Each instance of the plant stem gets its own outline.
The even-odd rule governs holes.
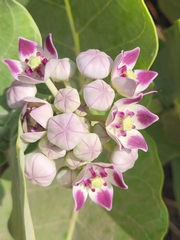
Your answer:
[[[58,92],[58,90],[50,79],[47,79],[45,83],[48,88],[53,95],[53,96],[57,96],[56,95]]]
[[[75,227],[76,222],[78,217],[78,211],[74,211],[72,215],[71,222],[70,220],[70,225],[68,233],[67,238],[66,240],[72,240],[73,235]]]
[[[101,115],[97,115],[88,114],[86,115],[86,119],[88,119],[90,121],[98,121],[105,122],[107,117],[108,116]]]

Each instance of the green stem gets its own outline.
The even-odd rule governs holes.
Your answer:
[[[57,96],[56,95],[58,92],[58,90],[50,79],[47,79],[45,83],[48,88],[53,95],[53,96]]]
[[[108,143],[104,143],[103,146],[103,147],[109,151],[109,152],[113,152],[112,151],[114,147],[114,146],[107,142]]]
[[[107,118],[107,116],[101,115],[97,115],[87,114],[86,117],[87,120],[92,121],[98,121],[105,122]]]
[[[63,81],[63,82],[66,88],[67,87],[72,87],[70,81]]]
[[[70,220],[70,225],[68,233],[67,238],[66,240],[72,240],[75,227],[76,222],[78,217],[78,211],[74,211],[72,215],[71,222]]]

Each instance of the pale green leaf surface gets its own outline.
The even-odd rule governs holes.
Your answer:
[[[70,57],[74,61],[78,52],[93,48],[97,48],[105,52],[114,58],[123,50],[129,50],[138,46],[141,48],[141,53],[137,65],[138,68],[149,68],[155,58],[157,51],[157,38],[155,28],[143,0],[97,0],[86,0],[88,1],[81,0],[77,1],[69,0],[53,0],[43,1],[30,0],[26,7],[35,20],[44,38],[50,31],[53,35],[53,41],[59,53],[59,57]]]
[[[161,10],[164,14],[169,20],[169,21],[173,23],[175,21],[180,18],[180,1],[178,0],[158,0],[159,6]]]
[[[6,178],[7,172],[10,173],[8,172],[10,171],[6,171],[5,175],[4,173],[0,180],[0,239],[5,240],[11,240],[13,239],[10,234],[7,227],[7,222],[9,218],[12,209],[12,205],[11,190],[10,192],[11,186],[11,181],[7,180]]]
[[[0,23],[1,21],[0,28],[0,70],[1,74],[0,87],[0,115],[4,115],[8,113],[9,109],[6,104],[6,97],[5,90],[9,87],[10,83],[14,80],[8,68],[2,61],[4,58],[15,59],[19,60],[18,55],[18,37],[22,37],[41,43],[41,37],[38,29],[35,23],[32,18],[28,13],[27,10],[18,3],[12,0],[0,0]]]
[[[160,196],[162,187],[163,178],[163,174],[154,143],[146,133],[145,136],[149,146],[149,151],[146,153],[140,152],[139,157],[133,169],[124,174],[125,181],[130,189],[126,190],[115,188],[113,208],[112,211],[108,212],[88,199],[83,208],[77,213],[73,214],[74,204],[72,197],[72,193],[70,189],[64,189],[55,182],[49,187],[43,188],[33,185],[29,182],[27,182],[28,188],[28,196],[35,230],[36,238],[39,240],[44,240],[45,238],[49,240],[77,240],[75,239],[97,240],[102,239],[107,240],[111,239],[136,240],[153,240],[162,239],[166,231],[168,223],[168,218],[165,206]]]

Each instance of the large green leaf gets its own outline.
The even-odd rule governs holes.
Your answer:
[[[179,175],[180,169],[180,157],[175,159],[171,162],[172,169],[173,179],[173,188],[175,195],[176,200],[177,200],[179,212],[180,214],[180,190],[179,186],[180,180],[180,173]]]
[[[113,239],[120,239],[127,240],[132,239],[137,240],[141,239],[146,240],[153,240],[162,239],[166,231],[168,223],[168,215],[164,204],[160,196],[163,182],[163,172],[157,155],[157,151],[154,143],[150,137],[146,133],[145,136],[150,150],[146,153],[139,151],[139,157],[133,169],[124,174],[124,178],[129,187],[128,191],[116,188],[115,187],[113,210],[109,212],[89,200],[85,204],[84,208],[77,213],[73,212],[74,204],[71,190],[62,188],[55,182],[50,187],[44,188],[33,185],[28,182],[28,196],[33,219],[36,237],[39,240],[49,239],[73,240],[80,239],[93,240],[102,239],[106,240]]]
[[[14,59],[18,59],[18,38],[21,36],[41,43],[41,37],[37,27],[30,15],[28,13],[26,9],[16,2],[12,0],[0,0],[0,23],[1,21],[0,28],[0,70],[1,74],[0,89],[0,115],[8,114],[9,110],[6,104],[6,96],[5,91],[10,84],[13,80],[9,70],[6,65],[2,63],[2,59],[7,58]]]
[[[162,0],[158,0],[159,5],[161,10],[164,14],[169,20],[169,21],[173,23],[175,21],[180,18],[180,1],[178,0],[165,0],[167,1]]]
[[[49,32],[53,33],[53,40],[58,50],[60,57],[69,57],[75,60],[75,57],[79,51],[83,51],[92,48],[97,48],[107,53],[113,58],[120,53],[122,49],[127,50],[139,46],[141,49],[141,54],[137,66],[139,68],[149,68],[155,58],[157,51],[157,37],[153,22],[145,5],[143,0],[97,0],[81,0],[77,1],[71,0],[55,0],[43,1],[30,0],[26,7],[34,18],[44,38]]]

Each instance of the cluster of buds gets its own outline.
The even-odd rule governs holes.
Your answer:
[[[37,142],[37,148],[32,152],[26,155],[25,162],[25,175],[32,183],[42,186],[49,186],[56,177],[59,184],[64,187],[72,189],[73,196],[75,203],[75,211],[82,208],[88,196],[95,202],[108,210],[112,209],[113,191],[113,185],[124,189],[128,188],[123,179],[122,173],[133,167],[138,157],[138,150],[148,151],[148,145],[139,130],[147,128],[159,118],[139,103],[145,95],[152,93],[154,91],[143,92],[157,76],[156,72],[148,70],[133,70],[140,52],[139,47],[129,51],[123,51],[113,60],[104,52],[92,49],[79,53],[76,59],[76,63],[68,58],[58,59],[58,54],[53,44],[51,34],[48,34],[44,44],[44,49],[36,43],[23,38],[19,38],[19,55],[20,61],[9,59],[3,60],[10,70],[15,80],[7,91],[7,102],[10,108],[16,109],[22,107],[21,119],[23,132],[21,136],[22,140],[29,143]],[[36,84],[44,83],[52,93],[51,100],[38,98]],[[76,67],[79,71],[79,77],[84,79],[84,84],[78,89],[71,87],[72,77],[76,71]],[[107,157],[103,163],[98,160],[104,150]],[[65,87],[60,89],[56,89],[56,82],[63,82]],[[61,167],[57,172],[56,161],[61,161]]]

